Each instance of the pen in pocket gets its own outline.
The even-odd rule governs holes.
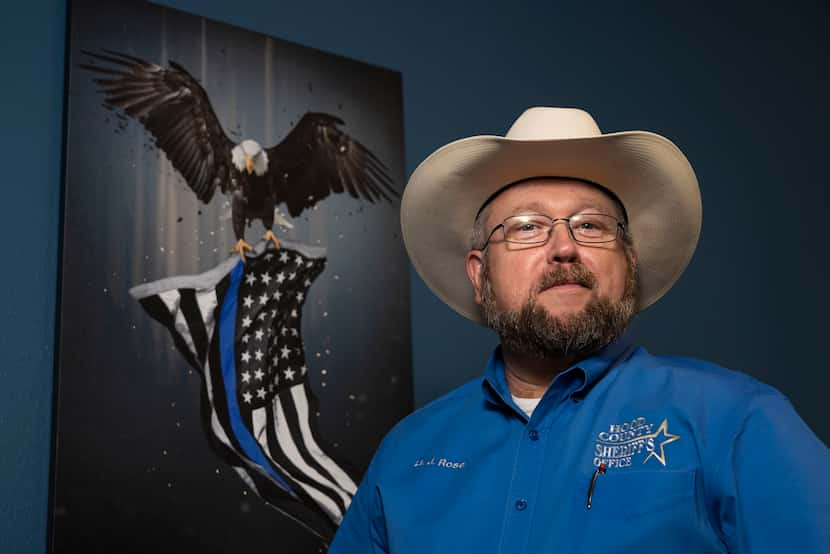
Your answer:
[[[591,509],[592,505],[593,495],[598,477],[601,474],[606,474],[606,468],[604,463],[601,463],[599,467],[595,471],[591,479],[587,495],[587,509]]]

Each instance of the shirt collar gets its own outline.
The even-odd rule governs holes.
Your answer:
[[[634,350],[632,341],[627,333],[622,336],[592,356],[582,360],[557,375],[549,388],[548,393],[561,383],[566,389],[564,393],[568,396],[577,394],[582,395],[613,367],[628,358]],[[485,397],[490,401],[496,403],[502,402],[512,406],[512,398],[506,380],[501,345],[493,351],[488,361],[482,386],[484,390]]]

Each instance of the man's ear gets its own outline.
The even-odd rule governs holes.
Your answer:
[[[639,260],[636,249],[635,249],[634,245],[628,245],[624,247],[626,251],[626,256],[630,258],[631,262],[633,265],[635,270],[637,269]]]
[[[466,270],[468,276],[475,291],[475,299],[477,304],[481,304],[481,273],[483,269],[483,252],[480,250],[472,250],[468,252],[465,262]]]

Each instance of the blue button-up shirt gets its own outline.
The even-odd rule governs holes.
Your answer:
[[[508,389],[500,350],[491,357],[486,375],[425,406],[399,423],[384,439],[329,550],[330,554],[407,553],[468,553],[485,554],[645,552],[830,553],[830,453],[778,391],[747,376],[695,359],[657,357],[621,342],[557,375],[530,418],[515,405]]]

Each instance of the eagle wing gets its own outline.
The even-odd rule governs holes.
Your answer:
[[[232,189],[230,153],[234,145],[221,126],[204,89],[183,67],[171,60],[166,68],[129,55],[103,49],[104,55],[85,51],[84,54],[105,64],[79,64],[83,68],[102,76],[94,80],[105,97],[105,106],[119,109],[141,122],[199,199],[206,204],[210,202],[218,185],[224,193]]]
[[[272,186],[278,202],[284,202],[291,216],[296,217],[305,209],[311,207],[330,194],[348,192],[353,198],[362,198],[373,203],[381,199],[390,202],[401,195],[393,186],[385,165],[369,150],[360,143],[338,128],[345,123],[340,119],[330,114],[307,112],[282,142],[267,150],[269,160]]]

